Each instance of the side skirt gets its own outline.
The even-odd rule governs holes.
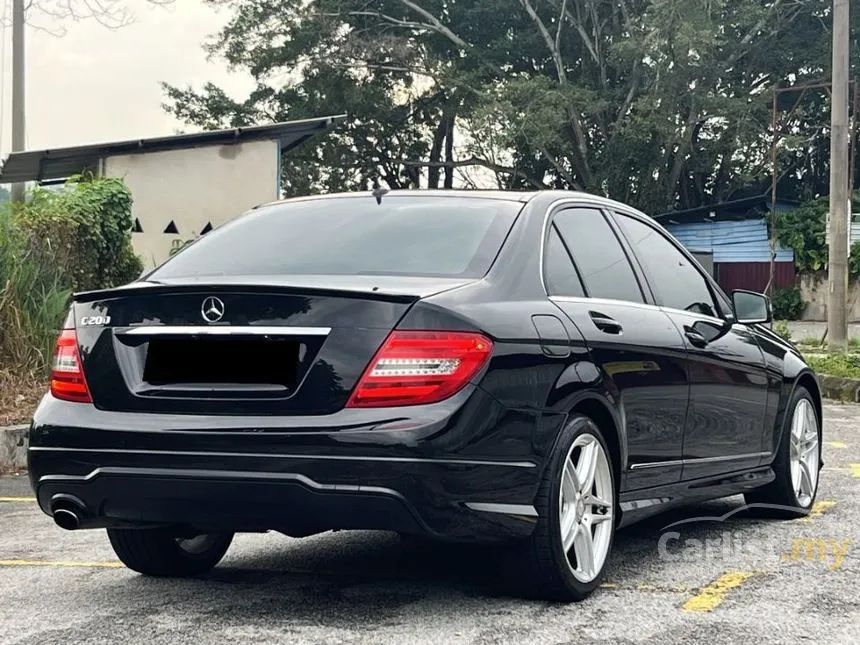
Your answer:
[[[619,501],[621,516],[619,527],[624,527],[674,508],[735,495],[767,485],[775,479],[775,474],[770,466],[766,466],[717,476],[681,482],[664,486],[621,493]]]

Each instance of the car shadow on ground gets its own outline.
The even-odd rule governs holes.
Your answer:
[[[291,611],[303,606],[309,614],[322,611],[335,613],[362,600],[391,607],[435,597],[511,598],[518,597],[518,581],[505,574],[509,552],[501,547],[445,544],[402,539],[395,534],[378,532],[335,532],[300,540],[289,540],[277,534],[245,543],[241,535],[220,567],[198,580],[164,580],[136,578],[132,585],[141,585],[149,593],[156,587],[177,598],[204,593],[214,603],[218,597],[231,604],[231,613],[247,605],[250,611],[289,599]],[[685,519],[721,516],[742,506],[742,498],[735,497],[676,510],[636,524],[618,532],[605,579],[623,586],[647,583],[643,577],[663,566],[658,553],[658,542],[667,525]],[[724,523],[703,522],[684,525],[684,536],[705,540],[726,530],[741,531],[756,530],[764,521],[737,513]]]

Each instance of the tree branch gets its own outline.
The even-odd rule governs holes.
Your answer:
[[[351,11],[348,15],[356,15],[375,16],[395,26],[407,28],[431,30],[444,36],[457,46],[468,52],[476,52],[475,48],[456,34],[431,13],[410,0],[398,0],[401,4],[423,17],[428,22],[416,22],[403,20],[375,11]],[[482,64],[499,76],[505,76],[504,71],[497,65],[479,55]]]
[[[560,52],[560,43],[562,28],[567,5],[567,0],[563,0],[559,15],[558,22],[555,39],[555,50]]]
[[[546,45],[550,52],[557,70],[557,76],[560,83],[565,85],[567,82],[566,71],[564,67],[563,59],[557,46],[558,39],[554,40],[543,22],[531,4],[530,0],[520,0],[520,4],[526,11],[535,24],[544,40]]]
[[[540,32],[553,59],[560,85],[566,86],[568,82],[563,59],[560,51],[556,46],[556,42],[551,35],[529,0],[520,0],[520,4],[526,11]],[[591,173],[588,158],[588,153],[584,129],[580,118],[576,113],[575,108],[566,101],[566,109],[570,123],[574,129],[575,141],[579,155],[583,179],[585,184],[591,184]]]
[[[486,168],[496,173],[509,175],[518,177],[524,180],[536,188],[542,190],[547,188],[545,184],[539,182],[529,175],[515,168],[494,163],[486,160],[473,157],[465,159],[459,160],[432,162],[415,160],[403,160],[403,165],[408,166],[454,168],[472,167],[477,166]]]
[[[766,13],[747,33],[733,48],[734,53],[726,60],[725,67],[732,67],[741,57],[745,56],[748,52],[745,48],[762,29],[770,22],[773,15],[784,3],[784,0],[775,0]]]

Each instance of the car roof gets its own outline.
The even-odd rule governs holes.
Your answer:
[[[526,203],[538,197],[543,197],[555,199],[580,199],[584,202],[588,202],[601,205],[605,207],[622,209],[628,211],[636,210],[630,206],[604,197],[577,191],[553,190],[521,191],[458,189],[399,189],[385,192],[383,199],[393,197],[406,197],[415,198],[430,197],[475,198],[521,202]],[[352,198],[362,196],[372,198],[372,193],[368,190],[315,195],[289,198],[268,202],[255,207],[260,208],[274,205],[319,200],[332,200],[342,198]]]

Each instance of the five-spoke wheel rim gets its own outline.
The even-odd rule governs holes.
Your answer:
[[[612,533],[614,491],[611,471],[606,453],[596,436],[586,433],[576,438],[565,460],[562,472],[559,499],[559,520],[562,548],[574,577],[581,583],[590,583],[597,577],[603,566],[609,551]]]
[[[794,410],[791,427],[790,440],[790,465],[792,486],[799,505],[804,509],[811,504],[817,489],[819,473],[820,457],[818,425],[816,413],[810,401],[804,398],[799,401]]]

